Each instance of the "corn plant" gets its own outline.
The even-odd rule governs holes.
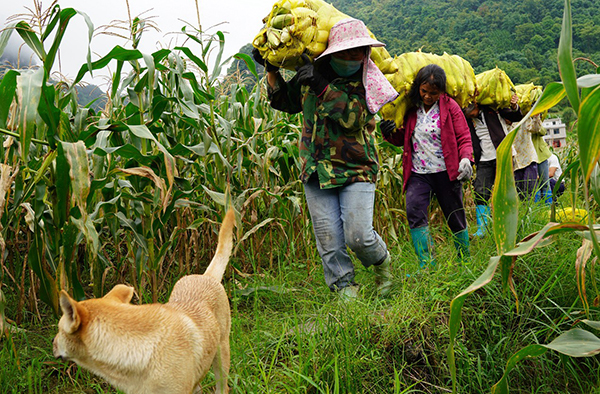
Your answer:
[[[511,147],[518,128],[531,116],[542,113],[558,103],[563,97],[567,97],[578,117],[578,161],[565,171],[572,170],[574,182],[581,176],[583,187],[583,198],[589,213],[590,181],[600,155],[600,74],[591,74],[577,78],[572,57],[572,36],[570,0],[565,0],[563,22],[558,52],[558,62],[562,82],[549,84],[538,101],[526,116],[504,140],[497,150],[497,170],[492,199],[493,211],[493,233],[498,255],[491,258],[487,268],[473,283],[453,299],[450,308],[450,342],[447,352],[453,384],[453,392],[457,392],[454,344],[460,323],[461,310],[467,295],[491,282],[499,270],[503,289],[512,292],[518,303],[518,299],[512,276],[516,257],[525,255],[535,248],[547,245],[554,240],[554,236],[566,232],[580,231],[584,238],[576,264],[576,268],[581,301],[588,316],[589,310],[585,289],[585,266],[592,253],[600,257],[600,252],[593,215],[588,215],[588,225],[549,222],[542,230],[529,236],[517,244],[518,210],[518,200],[513,173]],[[600,353],[600,339],[590,332],[577,327],[561,334],[549,344],[534,344],[521,349],[508,360],[503,378],[491,388],[494,393],[509,393],[507,375],[519,361],[544,354],[549,349],[574,357],[588,357]],[[592,328],[600,328],[600,323],[586,319],[582,322]]]
[[[3,136],[1,187],[0,246],[9,245],[0,262],[13,274],[14,287],[24,298],[27,269],[34,271],[41,299],[58,313],[57,290],[67,289],[80,299],[90,290],[97,296],[101,296],[108,277],[132,283],[142,296],[149,285],[151,299],[156,301],[170,277],[196,272],[212,252],[216,216],[231,194],[244,225],[249,227],[238,243],[271,243],[275,251],[283,241],[290,255],[311,254],[306,213],[301,204],[297,157],[298,116],[288,116],[270,109],[260,83],[249,93],[243,84],[229,84],[226,92],[220,81],[224,37],[221,31],[207,37],[200,29],[181,29],[187,44],[146,54],[137,49],[143,30],[144,19],[132,18],[129,24],[132,49],[117,45],[100,59],[84,63],[73,81],[52,82],[50,76],[58,48],[72,18],[80,14],[86,21],[90,40],[94,29],[89,17],[71,8],[63,9],[55,2],[34,25],[42,28],[36,32],[27,21],[18,21],[0,35],[0,54],[12,33],[17,32],[43,63],[41,68],[7,70],[0,84],[0,132]],[[107,93],[108,103],[101,113],[76,104],[76,85],[88,74],[116,64]],[[238,54],[248,65],[255,78],[259,78],[250,56]],[[277,256],[272,252],[264,257],[270,266]],[[238,270],[250,269],[242,261],[234,265]],[[210,56],[216,56],[214,69],[208,67]]]

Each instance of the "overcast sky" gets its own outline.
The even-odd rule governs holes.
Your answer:
[[[241,47],[251,42],[262,26],[262,19],[267,16],[276,0],[198,0],[201,24],[204,31],[209,34],[222,30],[225,34],[225,58],[238,52]],[[156,16],[152,20],[161,32],[150,30],[143,34],[139,50],[146,53],[151,53],[162,47],[173,47],[183,42],[181,36],[173,33],[179,33],[186,22],[197,28],[198,22],[195,0],[129,0],[131,16]],[[70,22],[60,48],[60,63],[56,63],[53,71],[59,71],[71,78],[75,77],[81,65],[85,63],[87,50],[87,26],[80,15],[76,15]],[[126,0],[58,0],[61,8],[72,8],[85,13],[90,17],[96,29],[103,25],[111,25],[114,20],[128,20],[127,5]],[[121,38],[107,35],[99,35],[92,38],[92,61],[105,55],[117,44],[131,49],[131,44]],[[28,13],[27,8],[34,8],[34,0],[3,0],[0,9],[0,19],[2,27],[6,26],[7,17],[21,13]],[[51,1],[47,0],[41,3],[43,8],[50,6]],[[10,44],[13,49],[17,44],[16,40]],[[50,48],[50,41],[45,47]],[[12,37],[18,37],[16,33]]]

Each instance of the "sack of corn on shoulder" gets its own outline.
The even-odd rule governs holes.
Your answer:
[[[534,85],[532,82],[528,84],[523,84],[515,85],[515,89],[516,93],[519,98],[518,104],[522,110],[522,113],[528,113],[531,109],[533,105],[540,98],[542,94],[542,87]]]
[[[298,65],[302,65],[301,54],[306,53],[313,60],[326,49],[330,30],[333,25],[342,20],[350,18],[351,17],[339,11],[330,4],[322,0],[281,0],[276,2],[268,16],[263,19],[264,26],[253,41],[253,46],[258,49],[262,57],[272,64],[276,66],[292,70]],[[377,65],[390,56],[384,48],[372,48],[371,58]]]
[[[426,65],[435,64],[445,70],[447,80],[446,91],[463,109],[476,98],[476,80],[473,68],[469,62],[459,56],[445,53],[441,56],[429,53],[417,52],[409,52],[393,58],[384,59],[379,67],[400,95],[394,102],[388,104],[382,108],[381,113],[384,119],[394,120],[399,128],[403,123],[405,112],[414,104],[409,100],[408,95],[414,80],[419,70]]]
[[[478,92],[477,99],[477,104],[489,106],[497,110],[498,109],[510,107],[510,101],[512,96],[515,92],[515,86],[505,72],[496,66],[495,68],[476,75],[476,80]]]

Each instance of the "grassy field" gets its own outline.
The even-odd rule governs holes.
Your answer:
[[[232,362],[230,385],[233,393],[448,393],[451,386],[447,364],[449,302],[482,273],[495,249],[491,236],[471,241],[471,262],[458,266],[444,227],[439,226],[434,230],[439,267],[420,272],[407,235],[399,238],[405,241],[389,245],[393,255],[394,290],[390,297],[382,299],[375,294],[373,273],[357,264],[357,280],[362,286],[359,300],[349,303],[341,301],[325,287],[317,252],[300,261],[274,257],[274,267],[247,276],[230,269],[225,285],[230,296],[232,313]],[[473,293],[465,303],[457,348],[458,387],[462,393],[487,393],[502,375],[507,359],[520,348],[533,343],[547,343],[583,317],[574,276],[574,262],[582,238],[572,234],[556,238],[554,243],[517,260],[514,267],[515,287],[519,297],[518,308],[513,295],[502,292],[499,282]],[[1,342],[0,365],[0,389],[2,393],[115,393],[114,389],[75,365],[58,361],[52,357],[52,342],[57,321],[43,303],[36,305],[38,312],[26,314],[20,330]],[[511,391],[521,393],[595,393],[600,382],[598,358],[575,359],[548,352],[544,356],[523,362],[510,377]],[[519,232],[522,236],[541,229],[546,206],[535,204],[522,208]],[[265,253],[257,248],[237,251],[246,255]],[[8,292],[8,318],[14,307],[14,298]],[[204,380],[204,389],[211,391],[211,378]],[[597,307],[592,307],[592,318],[598,315]],[[279,255],[286,256],[288,251],[277,251]]]

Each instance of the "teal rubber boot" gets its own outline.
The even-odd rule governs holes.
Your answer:
[[[466,229],[452,234],[455,247],[457,252],[457,256],[460,263],[464,263],[468,261],[470,257],[470,253],[469,249],[470,247],[468,230]]]
[[[436,263],[432,255],[433,245],[432,239],[429,230],[428,226],[410,229],[412,240],[413,245],[418,258],[419,264],[421,268],[426,268],[428,264],[435,267]]]
[[[486,234],[487,230],[487,226],[491,215],[491,208],[487,205],[476,205],[476,209],[477,231],[473,235],[476,237],[482,237]]]

